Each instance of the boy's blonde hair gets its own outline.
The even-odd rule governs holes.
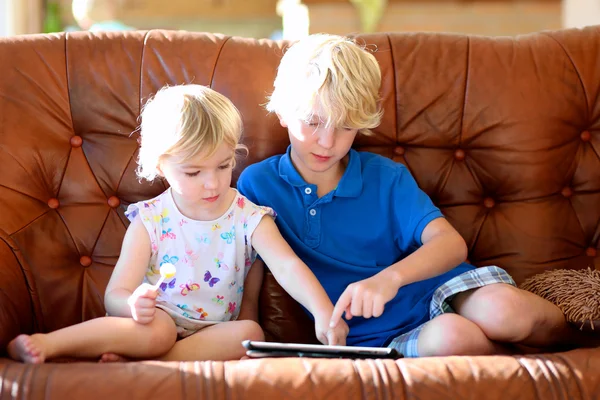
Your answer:
[[[284,118],[295,118],[308,122],[312,121],[316,107],[323,115],[319,115],[327,127],[340,127],[357,129],[361,133],[367,135],[371,134],[370,129],[377,127],[381,123],[382,112],[380,105],[379,91],[381,84],[381,73],[379,65],[374,56],[349,38],[325,34],[315,34],[302,39],[290,47],[284,55],[280,63],[274,85],[274,90],[266,106],[268,111],[277,113]]]
[[[242,123],[239,111],[227,97],[207,87],[199,85],[181,85],[161,88],[145,105],[141,114],[141,134],[137,173],[139,177],[152,182],[158,174],[158,164],[168,156],[180,156],[183,162],[201,153],[207,158],[213,154],[223,142],[236,152],[240,150],[247,151],[246,147],[239,143],[242,131]]]

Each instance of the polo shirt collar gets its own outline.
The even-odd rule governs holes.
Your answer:
[[[291,145],[289,145],[287,149],[285,154],[281,158],[279,164],[279,176],[291,185],[297,187],[302,187],[307,185],[307,183],[301,176],[294,166],[291,159]]]
[[[345,171],[334,193],[338,197],[358,197],[362,191],[363,185],[363,181],[360,155],[354,149],[350,149],[349,154],[349,161]],[[285,154],[281,158],[279,162],[279,176],[291,185],[297,187],[303,187],[309,185],[301,176],[294,166],[291,159],[291,144],[287,149]]]
[[[335,192],[335,196],[340,197],[357,197],[361,194],[363,187],[363,179],[361,161],[359,153],[353,149],[350,149],[349,154],[349,160],[345,172],[341,179]]]

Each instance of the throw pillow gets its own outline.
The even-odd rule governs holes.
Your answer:
[[[595,330],[595,325],[600,327],[600,271],[589,268],[581,270],[563,269],[553,270],[538,274],[525,280],[519,287],[536,294],[556,305],[565,315],[567,321],[578,326],[580,330]]]

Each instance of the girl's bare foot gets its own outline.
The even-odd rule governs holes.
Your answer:
[[[124,357],[114,353],[103,353],[98,362],[101,363],[125,362],[131,361],[130,360]]]
[[[45,359],[44,343],[40,335],[33,335],[31,336],[22,334],[13,339],[8,345],[7,350],[10,357],[15,360],[33,364],[44,363]]]

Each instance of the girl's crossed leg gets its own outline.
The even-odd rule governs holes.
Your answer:
[[[211,360],[216,361],[237,360],[244,357],[246,351],[240,343],[245,340],[264,341],[264,335],[263,331],[259,324],[251,320],[238,320],[236,321],[225,322],[206,327],[190,336],[177,341],[173,347],[165,354],[155,358],[156,360],[165,361],[194,361]],[[125,355],[111,352],[102,354],[100,361],[104,363],[113,362],[126,362],[132,360]]]
[[[264,334],[262,329],[256,321],[248,320],[238,320],[221,323],[206,327],[190,336],[177,341],[173,347],[165,354],[156,359],[163,361],[192,361],[211,360],[215,361],[238,360],[244,356],[246,351],[241,343],[245,340],[264,341]]]
[[[112,317],[97,318],[46,334],[20,335],[9,343],[8,352],[11,358],[28,363],[42,363],[47,360],[59,357],[96,358],[102,356],[103,361],[115,361],[123,359],[155,359],[169,361],[224,360],[239,359],[244,356],[245,350],[241,344],[242,340],[264,340],[263,331],[257,323],[249,320],[226,322],[210,326],[184,339],[176,341],[177,336],[175,324],[168,314],[157,308],[154,320],[148,324],[139,324],[130,318]]]
[[[112,352],[135,358],[152,358],[160,356],[166,353],[174,346],[177,336],[175,324],[170,316],[160,309],[156,309],[155,318],[148,324],[140,324],[131,318],[121,317],[103,317],[90,320],[45,334],[19,335],[9,343],[7,350],[10,357],[16,360],[28,363],[42,363],[46,360],[61,357],[96,358],[105,353]]]

